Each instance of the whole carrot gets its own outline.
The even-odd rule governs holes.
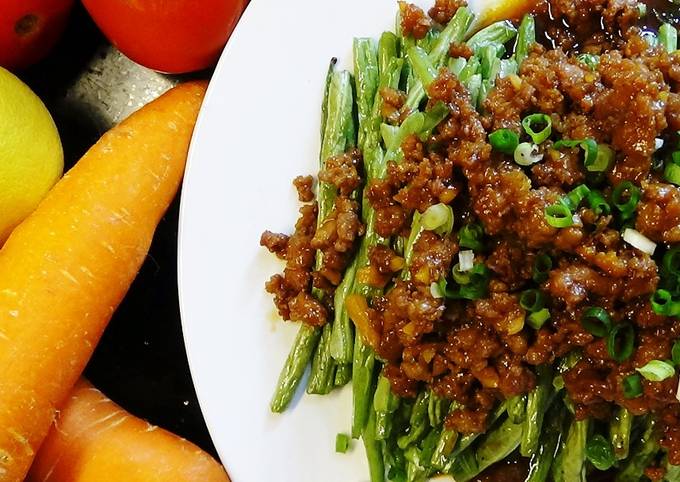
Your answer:
[[[0,482],[22,481],[54,418],[56,408],[67,396],[82,372],[111,316],[127,291],[147,253],[156,226],[175,195],[182,177],[191,135],[205,90],[205,83],[187,83],[176,88],[143,108],[106,134],[53,189],[29,218],[16,228],[0,252],[0,404]]]
[[[81,379],[76,385],[70,397],[62,407],[29,472],[26,482],[221,482],[230,482],[224,469],[209,455],[191,443],[126,412],[86,381]]]

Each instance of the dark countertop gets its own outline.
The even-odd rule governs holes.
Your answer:
[[[86,376],[109,397],[132,413],[186,438],[216,456],[197,401],[186,358],[179,313],[177,283],[177,239],[179,204],[179,195],[159,225],[148,257],[124,301],[115,314],[86,371]],[[67,170],[112,125],[143,104],[174,84],[179,79],[164,76],[135,65],[110,46],[89,18],[81,5],[77,4],[64,37],[49,58],[19,76],[30,85],[48,106],[59,129],[64,147]],[[209,73],[201,73],[198,77],[208,77]]]

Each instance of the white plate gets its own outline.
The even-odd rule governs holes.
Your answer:
[[[354,443],[351,452],[343,456],[333,452],[336,433],[349,431],[351,415],[350,390],[328,396],[304,396],[283,415],[271,415],[268,406],[275,383],[298,327],[278,320],[271,298],[264,291],[264,282],[282,266],[258,244],[263,230],[291,233],[299,208],[291,181],[298,174],[317,173],[318,137],[322,91],[329,60],[336,55],[345,69],[350,66],[352,37],[377,35],[393,28],[397,6],[395,0],[253,0],[226,48],[215,73],[197,125],[183,190],[180,228],[179,267],[181,309],[188,356],[199,400],[215,445],[234,482],[286,481],[295,482],[356,482],[369,480],[362,443]]]

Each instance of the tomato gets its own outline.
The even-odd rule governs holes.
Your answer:
[[[74,0],[0,0],[0,66],[13,70],[27,67],[43,58],[51,49],[59,38],[65,27]]]
[[[247,0],[82,0],[85,6],[99,27],[114,45],[127,56],[138,63],[155,70],[170,73],[183,73],[202,69],[213,65],[230,35],[245,6]]]

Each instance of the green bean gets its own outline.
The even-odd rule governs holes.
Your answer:
[[[415,46],[409,49],[408,54],[413,70],[421,84],[427,89],[436,78],[438,74],[436,69],[430,61],[426,51],[419,47]]]
[[[377,50],[378,59],[379,77],[384,75],[387,71],[391,62],[398,57],[398,43],[399,41],[397,37],[394,33],[388,31],[383,33],[380,38],[378,44],[378,52]]]
[[[335,377],[335,363],[330,353],[330,341],[332,330],[332,324],[328,323],[322,329],[322,333],[312,362],[312,366],[307,388],[307,394],[326,394],[330,392],[334,385]]]
[[[271,411],[277,413],[283,412],[287,407],[291,401],[303,376],[320,338],[321,334],[321,330],[302,323],[299,330],[295,341],[282,370],[278,381],[276,390],[270,405]]]
[[[570,426],[565,441],[561,443],[554,461],[552,472],[554,482],[586,482],[585,465],[585,449],[587,441],[588,429],[588,420],[582,421],[573,421]]]
[[[392,414],[398,409],[400,400],[392,391],[390,383],[388,379],[381,374],[378,379],[377,385],[373,401],[373,407],[376,413],[376,439],[380,440],[384,440],[388,438],[390,434],[392,422]]]
[[[626,461],[617,474],[615,480],[617,482],[638,482],[642,478],[645,469],[654,459],[659,449],[658,443],[659,437],[659,432],[652,417],[648,417],[646,424],[644,433],[641,439],[631,451],[631,455]]]
[[[514,51],[514,59],[519,67],[527,57],[531,49],[536,42],[536,37],[535,20],[532,14],[526,14],[523,18],[518,31],[516,44]]]
[[[370,118],[376,93],[378,89],[379,73],[379,69],[377,48],[373,39],[365,38],[355,38],[353,44],[354,70],[356,85],[356,99],[359,124],[358,142],[359,148],[364,151],[367,132],[370,128]]]
[[[357,260],[356,257],[346,271],[342,281],[334,293],[334,320],[332,325],[332,329],[329,348],[330,354],[338,364],[348,364],[352,362],[353,348],[353,325],[346,309],[344,309],[346,299],[351,290],[354,283],[357,267]]]
[[[457,77],[459,77],[462,70],[463,70],[467,63],[466,59],[461,57],[458,57],[449,59],[448,65],[448,69]]]
[[[470,101],[473,106],[479,106],[479,103],[482,86],[482,78],[481,74],[474,74],[465,84],[470,94]]]
[[[527,395],[518,395],[508,400],[507,405],[507,412],[510,419],[515,423],[522,423],[526,417],[527,399]]]
[[[448,401],[443,398],[437,396],[434,392],[430,391],[430,394],[428,406],[428,415],[429,423],[432,428],[437,428],[443,423],[445,414],[443,413],[447,411],[449,405]]]
[[[435,41],[428,55],[429,60],[436,70],[444,65],[447,53],[449,48],[452,43],[461,43],[473,19],[473,15],[470,9],[466,7],[459,8],[454,16]],[[417,110],[421,102],[425,97],[425,90],[422,83],[415,78],[413,82],[409,87],[407,99],[405,103],[405,108],[412,111]]]
[[[362,433],[362,437],[369,465],[370,481],[373,482],[384,482],[385,478],[385,470],[384,466],[381,442],[376,439],[375,434],[375,412],[370,409],[370,414]]]
[[[416,443],[422,437],[429,426],[428,421],[428,407],[430,395],[428,391],[422,391],[418,394],[410,419],[408,432],[397,439],[398,447],[403,450],[410,445]]]
[[[352,369],[351,362],[347,364],[337,365],[335,374],[335,378],[334,383],[335,387],[341,387],[345,385],[351,381],[352,373]]]
[[[482,29],[476,33],[465,43],[476,53],[480,52],[483,47],[490,45],[503,45],[513,39],[517,34],[517,30],[512,23],[512,22],[505,20],[494,23]]]
[[[465,66],[461,71],[458,77],[461,83],[465,84],[471,77],[479,72],[481,68],[481,62],[477,56],[472,56],[467,62]]]
[[[546,365],[542,365],[537,368],[537,385],[527,396],[527,400],[526,417],[523,424],[522,439],[520,452],[523,456],[528,457],[532,456],[537,450],[543,422],[544,416],[548,408],[552,392],[552,369]]]
[[[535,453],[533,454],[529,463],[529,472],[524,482],[544,482],[548,479],[553,461],[562,436],[563,421],[566,413],[561,403],[558,401],[553,403],[547,415],[547,422],[539,440],[539,446]]]
[[[450,473],[457,482],[465,482],[474,478],[487,468],[499,461],[501,461],[515,451],[520,444],[522,433],[522,426],[519,424],[515,424],[508,418],[501,425],[487,433],[482,437],[479,444],[475,447],[470,447],[466,452],[473,453],[472,458],[469,454],[461,453],[453,464]]]
[[[610,438],[614,451],[615,458],[618,460],[622,460],[628,458],[631,433],[633,418],[634,418],[630,411],[623,407],[619,407],[616,412],[615,416],[610,425]]]
[[[343,153],[351,142],[349,133],[354,131],[353,110],[353,98],[350,75],[346,72],[338,72],[334,70],[334,60],[329,67],[322,109],[322,124],[320,164],[322,170],[328,157]],[[282,412],[288,406],[294,395],[308,365],[313,356],[321,335],[321,329],[302,325],[282,369],[271,404],[271,411]],[[321,223],[332,209],[335,196],[334,188],[326,183],[321,183],[318,196],[319,204],[318,218]],[[321,263],[321,257],[317,254],[317,268]],[[318,290],[313,293],[318,297],[323,296]]]
[[[664,482],[680,482],[680,466],[670,464],[666,456],[663,465],[666,470],[664,477]]]
[[[421,222],[421,214],[416,210],[413,215],[411,230],[407,241],[406,242],[404,252],[405,265],[401,274],[402,279],[407,280],[410,276],[410,272],[409,267],[410,267],[413,255],[413,251],[415,244],[424,230],[424,228]]]
[[[501,59],[500,63],[499,76],[500,78],[504,78],[517,73],[518,71],[518,67],[517,62],[513,59]]]
[[[371,348],[364,344],[359,333],[355,333],[355,343],[352,370],[353,407],[352,430],[352,437],[357,438],[362,432],[369,417],[369,413],[374,413],[370,409],[372,400],[371,396],[374,382],[375,356]]]

